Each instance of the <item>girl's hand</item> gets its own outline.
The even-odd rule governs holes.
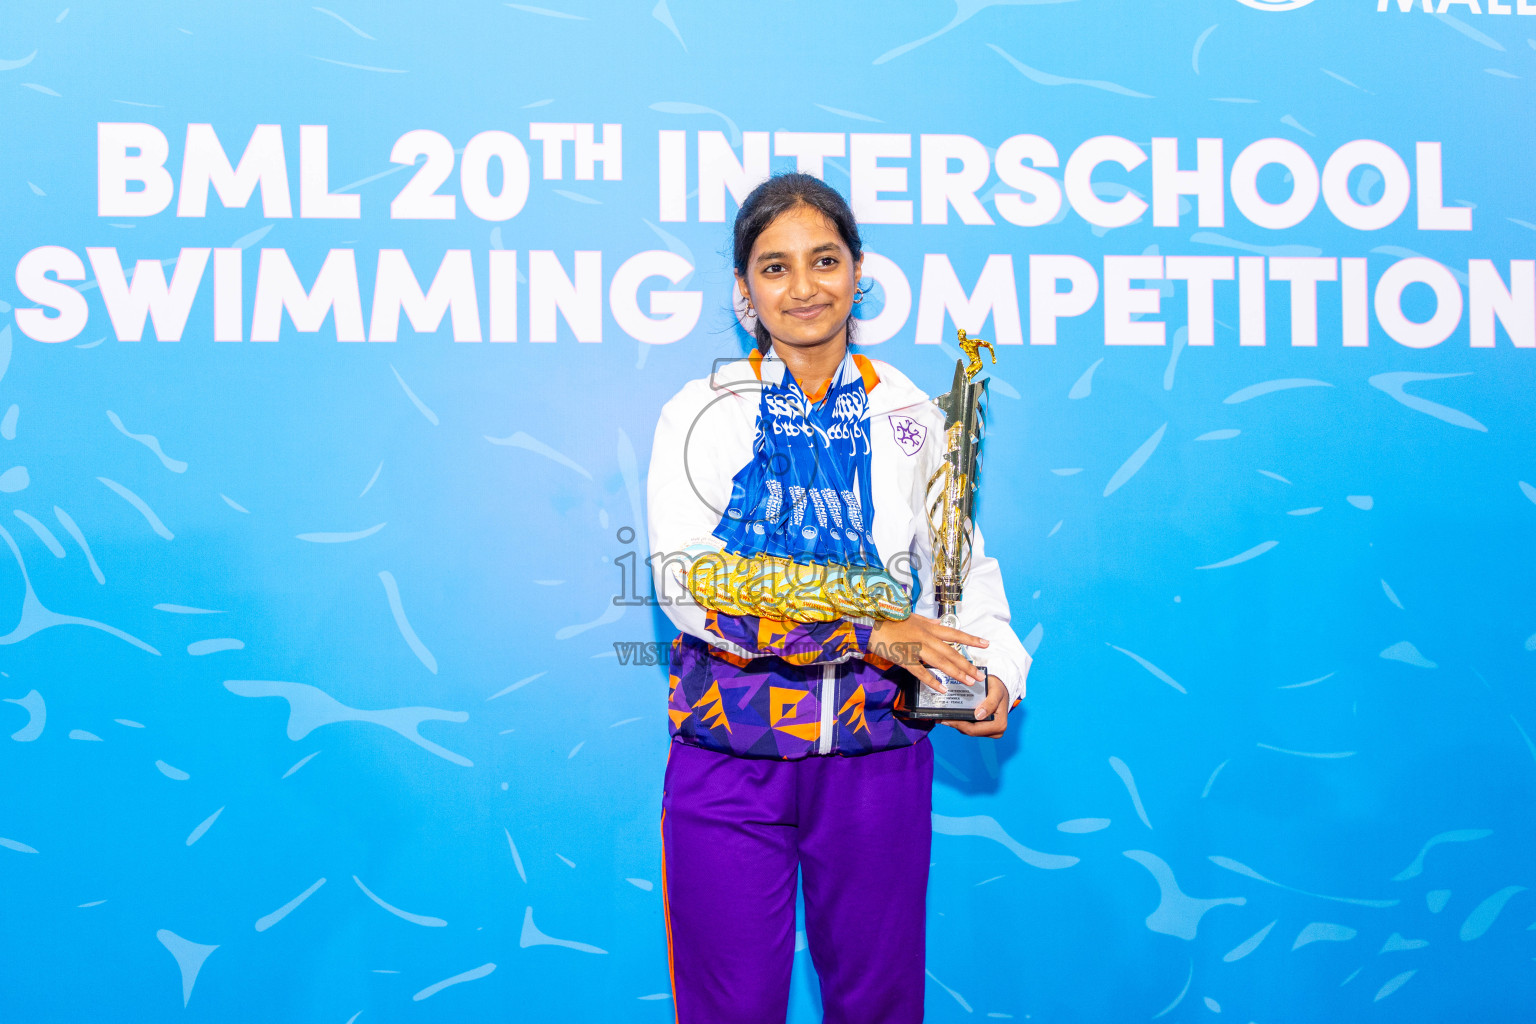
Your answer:
[[[880,620],[870,632],[870,653],[899,665],[916,676],[922,684],[942,693],[947,689],[925,666],[931,666],[962,682],[980,682],[987,677],[982,670],[965,659],[951,644],[985,648],[990,645],[987,640],[941,624],[934,618],[913,614],[904,620]]]
[[[997,738],[1005,732],[1010,705],[1008,690],[998,677],[990,676],[987,697],[976,710],[977,721],[971,722],[948,720],[942,723],[953,727],[969,736],[992,738]],[[995,718],[991,721],[981,720],[995,714]]]

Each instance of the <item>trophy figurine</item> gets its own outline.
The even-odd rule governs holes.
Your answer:
[[[927,514],[934,563],[932,568],[936,619],[944,625],[958,629],[958,611],[969,566],[973,508],[983,426],[983,403],[987,390],[987,381],[974,379],[982,367],[979,348],[986,347],[995,366],[996,353],[990,341],[968,338],[965,329],[958,330],[958,343],[968,360],[957,360],[951,391],[932,400],[946,414],[941,464],[926,485]],[[987,697],[987,681],[968,684],[930,666],[929,670],[947,687],[943,694],[923,684],[911,674],[904,684],[901,714],[906,718],[925,720],[974,720],[975,709]]]

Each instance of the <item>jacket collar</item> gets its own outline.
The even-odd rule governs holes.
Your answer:
[[[869,416],[881,415],[927,402],[930,397],[902,373],[887,362],[869,358],[858,352],[854,357],[864,375],[869,397]],[[784,362],[773,355],[763,356],[755,352],[747,358],[717,364],[709,379],[711,390],[728,391],[746,399],[756,400],[761,393],[761,382],[765,380],[778,384],[785,370]]]
[[[869,416],[881,415],[929,402],[929,396],[900,371],[886,362],[871,360],[880,375],[880,384],[870,393]]]

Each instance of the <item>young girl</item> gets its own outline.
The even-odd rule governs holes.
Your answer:
[[[996,738],[1006,729],[1009,708],[1023,695],[1030,659],[1011,628],[1001,575],[976,530],[958,630],[934,620],[925,493],[941,453],[944,416],[922,391],[889,364],[851,353],[862,258],[858,228],[842,196],[814,176],[785,173],[751,192],[734,221],[734,265],[739,296],[755,324],[756,352],[689,383],[665,406],[656,430],[648,481],[649,534],[657,595],[681,634],[672,644],[669,711],[673,737],[662,800],[663,886],[675,1009],[680,1024],[783,1024],[795,944],[796,874],[803,888],[806,932],[828,1024],[919,1022],[923,1009],[926,893],[931,844],[932,724],[898,717],[898,683],[906,671],[941,689],[929,667],[989,689],[974,722],[947,722],[968,735]]]

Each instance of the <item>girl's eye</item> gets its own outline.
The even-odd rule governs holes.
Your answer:
[[[782,264],[774,263],[765,266],[762,271],[765,273],[774,273],[781,272],[784,268]]]

